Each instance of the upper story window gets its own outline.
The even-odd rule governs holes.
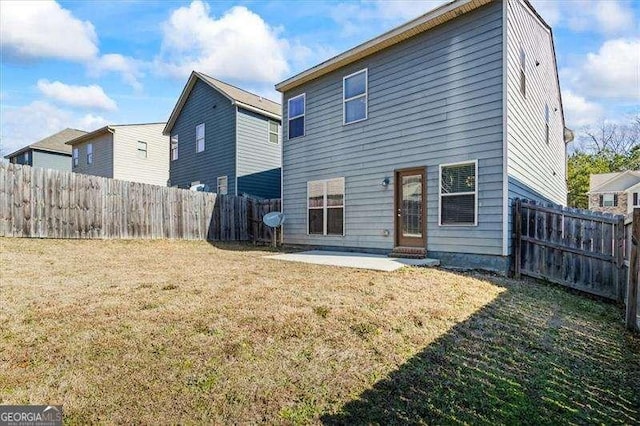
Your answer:
[[[179,140],[178,135],[172,135],[170,141],[170,157],[172,161],[178,159],[178,142]]]
[[[618,198],[617,194],[609,193],[605,193],[607,194],[601,194],[600,197],[600,207],[617,207],[618,203]]]
[[[29,151],[26,151],[24,154],[24,164],[28,165],[29,163],[30,156]]]
[[[296,137],[304,136],[305,132],[305,123],[306,97],[304,93],[288,100],[288,138],[292,139]]]
[[[279,142],[279,126],[278,122],[271,120],[270,119],[268,123],[269,129],[269,142],[276,144],[280,143]]]
[[[365,120],[367,117],[367,81],[368,71],[365,69],[343,78],[343,108],[344,124]]]
[[[520,51],[520,91],[523,96],[526,96],[526,54],[523,48],[521,46]]]
[[[640,193],[636,192],[632,194],[632,206],[635,207],[640,207]]]
[[[549,106],[545,103],[545,141],[547,145],[550,143],[550,128],[549,124],[550,118]]]
[[[345,190],[344,177],[329,180],[309,181],[307,185],[308,199],[308,234],[331,235],[344,235],[344,196]]]
[[[217,177],[217,194],[224,195],[228,194],[228,177],[226,176],[219,176],[221,177]]]
[[[440,165],[440,225],[477,225],[477,161],[444,165]]]
[[[142,141],[138,141],[137,144],[137,157],[142,159],[146,159],[147,157],[147,143]]]
[[[93,146],[90,142],[88,145],[87,143],[87,155],[86,160],[87,158],[87,164],[92,164],[93,162]]]
[[[205,125],[206,124],[202,123],[196,126],[196,150],[197,152],[201,152],[205,150]]]
[[[79,149],[75,147],[74,146],[72,153],[72,163],[74,167],[78,166],[79,162]]]

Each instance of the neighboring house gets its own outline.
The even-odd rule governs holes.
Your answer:
[[[171,136],[170,186],[185,188],[198,184],[208,185],[210,191],[223,194],[246,195],[263,198],[279,198],[281,187],[281,147],[280,143],[281,111],[280,104],[194,71],[191,75],[164,129],[164,134]]]
[[[328,248],[419,255],[440,259],[443,265],[508,271],[510,261],[512,200],[518,197],[566,205],[566,144],[573,136],[565,126],[551,29],[527,1],[456,0],[275,85],[283,95],[283,210],[286,216],[284,243]]]
[[[161,133],[166,123],[145,123],[138,124],[108,125],[67,142],[72,148],[72,172],[94,175],[122,180],[163,186],[167,186],[169,174],[169,139]]]
[[[640,207],[640,170],[613,173],[595,174],[590,175],[589,206],[590,210],[615,214],[621,214],[625,215],[632,212],[635,207]]]
[[[71,171],[71,147],[65,143],[87,133],[77,129],[68,128],[61,131],[20,149],[4,157],[12,163],[44,168],[67,171]]]

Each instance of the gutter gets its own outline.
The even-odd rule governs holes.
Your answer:
[[[231,104],[253,112],[272,118],[273,118],[279,121],[282,121],[282,116],[255,107],[241,102],[239,101],[233,100]]]

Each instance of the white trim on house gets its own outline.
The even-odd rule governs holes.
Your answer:
[[[170,161],[174,161],[178,159],[179,157],[179,134],[175,134],[170,136]],[[175,158],[173,155],[174,151],[173,150],[174,144],[175,146]],[[175,139],[175,144],[174,141],[174,137]]]
[[[196,126],[195,131],[196,149],[196,153],[204,152],[206,148],[206,132],[205,123],[201,123],[197,125]],[[198,133],[198,129],[202,128],[202,149],[200,149]]]
[[[293,137],[293,139],[306,136],[306,93],[302,93],[287,100],[287,134],[288,140],[291,140],[290,129],[289,125],[290,121],[302,117],[303,119],[303,131],[302,135],[297,136]],[[293,117],[290,116],[290,105],[291,101],[301,97],[303,98],[303,113]]]
[[[478,194],[478,161],[477,159],[471,160],[452,163],[439,164],[438,189],[438,225],[442,227],[461,227],[478,226],[478,209],[479,205]],[[442,199],[443,195],[445,196],[475,195],[474,200],[474,223],[446,224],[442,224]],[[475,169],[475,178],[474,176],[475,190],[472,192],[462,192],[451,194],[442,194],[442,169],[446,167],[469,165],[474,163]]]
[[[364,121],[368,119],[368,68],[365,68],[343,77],[343,101],[342,99],[343,107],[343,125],[348,125]],[[365,114],[364,118],[359,119],[352,121],[346,122],[346,108],[347,102],[358,99],[364,97],[365,101]],[[365,72],[365,90],[363,94],[356,95],[346,99],[346,81],[350,78],[362,73]]]
[[[87,149],[86,160],[87,165],[93,164],[93,143],[88,143],[86,146]]]
[[[503,1],[502,6],[502,45],[503,49],[502,60],[503,60],[502,79],[503,88],[502,93],[503,134],[503,181],[502,189],[503,193],[502,208],[503,219],[502,224],[502,256],[509,256],[509,187],[508,164],[508,69],[508,39],[507,35],[508,29],[508,1]]]
[[[277,139],[275,143],[275,144],[279,144],[280,142],[280,131],[281,131],[279,122],[277,120],[269,119],[267,121],[267,142],[273,144],[273,142],[271,142],[271,135],[276,133]],[[271,131],[271,123],[275,123],[276,125],[276,132]]]
[[[228,193],[228,177],[229,176],[226,175],[222,176],[218,176],[216,180],[216,194],[223,195],[227,195]],[[224,192],[220,191],[223,186],[224,188]],[[222,182],[224,182],[224,185],[222,185]]]

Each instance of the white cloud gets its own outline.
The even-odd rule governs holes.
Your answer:
[[[2,140],[1,154],[5,155],[27,145],[68,127],[89,131],[94,130],[107,124],[107,120],[103,117],[91,114],[79,115],[67,110],[61,109],[45,101],[35,101],[27,105],[20,107],[3,109],[3,117],[0,129],[0,140]]]
[[[54,58],[76,61],[84,61],[89,60],[96,56],[98,52],[96,31],[91,23],[77,19],[67,10],[54,1],[3,1],[1,6],[2,10],[0,14],[0,45],[3,51],[10,57],[22,60],[27,59]]]
[[[118,54],[105,54],[93,61],[88,65],[91,74],[98,77],[108,72],[119,72],[124,82],[137,91],[142,91],[142,86],[140,80],[143,75],[141,68],[145,65],[141,62],[129,57]]]
[[[575,129],[598,122],[604,117],[604,109],[599,105],[593,102],[591,102],[569,90],[564,90],[562,93],[563,108],[565,116],[566,125],[570,128]]]
[[[270,26],[258,15],[241,6],[234,7],[218,18],[209,15],[209,6],[201,1],[195,0],[190,5],[176,9],[163,25],[164,34],[161,54],[156,63],[161,71],[172,76],[183,78],[193,70],[202,71],[218,78],[262,82],[274,82],[286,76],[289,71],[286,53],[293,48],[286,40],[280,37],[281,30]]]
[[[109,111],[117,110],[117,106],[115,101],[106,95],[102,87],[98,85],[81,86],[73,85],[68,85],[58,81],[50,82],[46,79],[42,79],[37,82],[37,87],[43,95],[53,100],[70,106]]]
[[[640,39],[615,39],[606,41],[596,53],[588,53],[583,62],[575,66],[567,68],[561,70],[561,77],[573,90],[591,98],[595,97],[621,101],[640,101]]]
[[[602,0],[598,1],[588,0],[559,1],[539,0],[533,0],[533,5],[543,18],[552,26],[566,27],[573,31],[580,32],[596,32],[609,35],[624,34],[635,30],[635,19],[633,10],[629,2],[614,0]]]

